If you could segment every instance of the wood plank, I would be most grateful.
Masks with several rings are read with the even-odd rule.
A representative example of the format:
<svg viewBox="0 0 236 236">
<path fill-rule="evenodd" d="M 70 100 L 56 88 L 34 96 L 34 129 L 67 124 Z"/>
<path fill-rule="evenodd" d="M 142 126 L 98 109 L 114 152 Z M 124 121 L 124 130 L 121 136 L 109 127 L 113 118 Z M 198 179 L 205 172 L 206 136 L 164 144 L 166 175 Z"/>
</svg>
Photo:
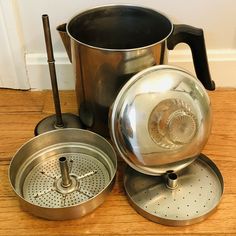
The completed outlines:
<svg viewBox="0 0 236 236">
<path fill-rule="evenodd" d="M 60 91 L 59 94 L 60 103 L 61 105 L 61 109 L 62 113 L 70 113 L 77 114 L 78 112 L 79 103 L 77 106 L 77 104 L 75 92 L 69 91 Z M 52 94 L 50 91 L 47 91 L 46 95 L 45 93 L 45 101 L 49 101 L 51 102 L 46 102 L 44 103 L 43 112 L 46 113 L 54 113 L 55 110 L 54 105 L 51 101 L 52 101 Z"/>
<path fill-rule="evenodd" d="M 45 103 L 44 98 L 46 91 L 41 92 L 21 91 L 20 90 L 16 91 L 17 90 L 0 89 L 0 114 L 4 113 L 8 114 L 9 113 L 14 113 L 35 112 L 41 112 L 44 104 Z"/>
<path fill-rule="evenodd" d="M 236 180 L 234 172 L 236 168 L 236 90 L 219 90 L 209 93 L 212 101 L 213 113 L 213 124 L 211 136 L 203 152 L 211 158 L 216 164 L 222 173 L 224 180 L 225 188 L 223 198 L 216 212 L 204 221 L 200 223 L 184 227 L 168 227 L 150 221 L 139 215 L 128 203 L 123 187 L 123 170 L 125 166 L 124 161 L 119 161 L 119 165 L 114 189 L 107 198 L 103 205 L 90 214 L 80 219 L 65 221 L 49 221 L 35 217 L 22 210 L 19 205 L 19 202 L 10 185 L 8 179 L 8 168 L 10 159 L 21 145 L 34 136 L 33 132 L 34 128 L 38 121 L 49 114 L 53 113 L 53 104 L 50 96 L 50 92 L 29 92 L 4 90 L 6 91 L 0 91 L 0 180 L 1 184 L 0 193 L 0 235 L 78 235 L 82 234 L 97 235 L 115 235 L 119 234 L 128 235 L 196 235 L 220 235 L 229 234 L 236 235 Z M 77 109 L 74 92 L 62 92 L 62 107 L 67 112 L 76 112 Z"/>
</svg>

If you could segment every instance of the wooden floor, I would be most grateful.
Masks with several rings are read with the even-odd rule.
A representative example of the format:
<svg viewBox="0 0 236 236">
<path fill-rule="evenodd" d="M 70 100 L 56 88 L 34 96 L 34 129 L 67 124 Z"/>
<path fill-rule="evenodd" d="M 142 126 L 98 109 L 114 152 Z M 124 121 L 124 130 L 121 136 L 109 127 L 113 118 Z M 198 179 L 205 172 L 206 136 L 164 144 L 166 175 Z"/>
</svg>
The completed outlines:
<svg viewBox="0 0 236 236">
<path fill-rule="evenodd" d="M 221 171 L 224 178 L 225 188 L 222 200 L 216 212 L 203 222 L 194 225 L 183 227 L 169 227 L 157 224 L 147 220 L 135 212 L 135 211 L 129 204 L 125 195 L 122 183 L 123 178 L 122 173 L 124 163 L 120 161 L 118 171 L 115 187 L 112 192 L 107 198 L 104 204 L 92 213 L 80 219 L 60 222 L 43 220 L 33 216 L 21 210 L 17 199 L 9 184 L 8 177 L 8 168 L 10 160 L 18 148 L 29 139 L 34 136 L 34 129 L 38 121 L 49 114 L 53 113 L 53 106 L 50 92 L 36 92 L 5 90 L 0 90 L 0 197 L 0 235 L 77 235 L 81 234 L 102 235 L 106 234 L 113 235 L 117 234 L 144 235 L 155 235 L 159 234 L 180 235 L 184 234 L 197 235 L 220 235 L 227 234 L 236 235 L 236 90 L 220 90 L 208 93 L 212 100 L 214 119 L 212 133 L 203 153 L 209 156 L 216 164 Z M 62 108 L 63 112 L 68 112 L 77 113 L 75 97 L 73 92 L 61 92 L 61 98 Z"/>
</svg>

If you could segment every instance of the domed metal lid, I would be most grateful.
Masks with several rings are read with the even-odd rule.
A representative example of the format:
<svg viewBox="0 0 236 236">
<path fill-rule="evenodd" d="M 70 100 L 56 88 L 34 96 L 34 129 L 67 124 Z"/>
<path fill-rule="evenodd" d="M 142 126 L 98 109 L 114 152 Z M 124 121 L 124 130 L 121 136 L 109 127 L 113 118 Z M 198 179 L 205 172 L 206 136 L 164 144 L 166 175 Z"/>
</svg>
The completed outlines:
<svg viewBox="0 0 236 236">
<path fill-rule="evenodd" d="M 211 110 L 209 97 L 201 83 L 193 76 L 187 72 L 179 68 L 170 66 L 159 66 L 159 65 L 147 69 L 140 72 L 134 76 L 126 83 L 117 96 L 110 113 L 110 129 L 111 137 L 119 154 L 133 168 L 140 172 L 151 175 L 160 175 L 170 171 L 177 171 L 189 165 L 200 153 L 207 141 L 210 132 L 211 124 Z"/>
</svg>

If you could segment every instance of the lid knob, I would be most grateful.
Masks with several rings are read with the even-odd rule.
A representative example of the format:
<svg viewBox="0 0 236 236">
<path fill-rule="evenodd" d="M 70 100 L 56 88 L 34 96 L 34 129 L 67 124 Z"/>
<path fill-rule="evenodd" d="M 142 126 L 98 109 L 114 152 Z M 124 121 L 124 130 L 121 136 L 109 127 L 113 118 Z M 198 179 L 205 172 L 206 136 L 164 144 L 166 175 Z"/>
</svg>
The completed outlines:
<svg viewBox="0 0 236 236">
<path fill-rule="evenodd" d="M 153 110 L 150 116 L 149 123 L 149 132 L 154 142 L 165 148 L 178 148 L 185 144 L 189 143 L 195 135 L 197 130 L 197 121 L 195 116 L 188 105 L 183 100 L 177 99 L 165 99 L 158 104 Z"/>
</svg>

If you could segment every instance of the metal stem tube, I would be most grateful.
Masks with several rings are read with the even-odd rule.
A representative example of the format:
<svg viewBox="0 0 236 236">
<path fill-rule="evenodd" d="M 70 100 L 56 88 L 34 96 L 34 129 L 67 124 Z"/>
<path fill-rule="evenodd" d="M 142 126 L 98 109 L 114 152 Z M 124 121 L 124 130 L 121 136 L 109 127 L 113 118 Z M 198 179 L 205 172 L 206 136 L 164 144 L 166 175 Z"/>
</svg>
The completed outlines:
<svg viewBox="0 0 236 236">
<path fill-rule="evenodd" d="M 61 173 L 62 179 L 62 184 L 61 182 L 62 187 L 69 187 L 71 184 L 71 180 L 70 178 L 68 165 L 66 157 L 60 157 L 59 160 Z"/>
<path fill-rule="evenodd" d="M 55 126 L 58 127 L 62 127 L 64 126 L 61 113 L 60 101 L 59 97 L 57 81 L 56 74 L 55 66 L 55 62 L 54 58 L 53 51 L 51 36 L 49 21 L 48 15 L 42 15 L 43 26 L 45 39 L 47 53 L 49 70 L 50 74 L 52 89 L 54 102 L 56 117 L 56 121 Z"/>
<path fill-rule="evenodd" d="M 173 189 L 177 188 L 178 185 L 177 180 L 178 177 L 177 174 L 173 173 L 168 173 L 167 176 L 167 182 L 166 184 L 168 188 Z"/>
</svg>

